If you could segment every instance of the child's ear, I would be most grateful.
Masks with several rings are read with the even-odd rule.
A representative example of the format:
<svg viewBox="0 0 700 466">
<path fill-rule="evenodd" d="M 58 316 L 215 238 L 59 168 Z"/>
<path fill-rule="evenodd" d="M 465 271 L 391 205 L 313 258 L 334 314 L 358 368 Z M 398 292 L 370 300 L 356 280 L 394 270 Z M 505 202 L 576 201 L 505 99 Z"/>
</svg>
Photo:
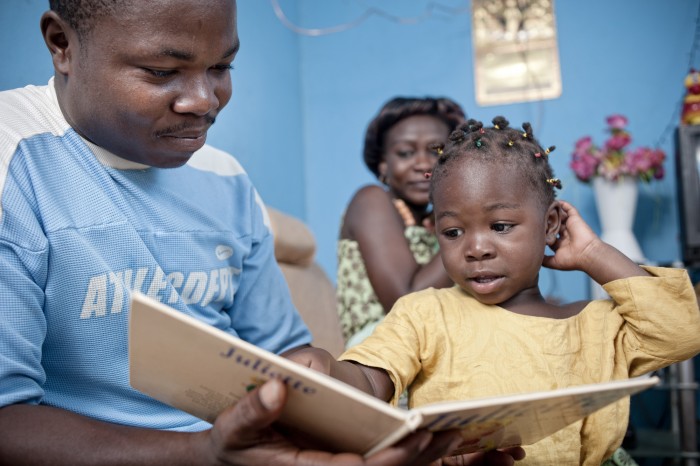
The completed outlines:
<svg viewBox="0 0 700 466">
<path fill-rule="evenodd" d="M 561 226 L 561 219 L 562 211 L 560 203 L 558 201 L 554 201 L 548 207 L 545 218 L 546 225 L 545 226 L 545 236 L 547 246 L 551 246 L 556 242 Z"/>
</svg>

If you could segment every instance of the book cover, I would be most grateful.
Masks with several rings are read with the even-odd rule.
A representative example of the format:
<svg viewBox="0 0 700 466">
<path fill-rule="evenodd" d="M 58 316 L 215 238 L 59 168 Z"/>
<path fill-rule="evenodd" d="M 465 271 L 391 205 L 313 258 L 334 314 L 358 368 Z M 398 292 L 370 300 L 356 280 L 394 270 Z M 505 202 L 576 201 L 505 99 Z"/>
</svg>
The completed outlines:
<svg viewBox="0 0 700 466">
<path fill-rule="evenodd" d="M 210 422 L 225 408 L 235 403 L 250 390 L 272 378 L 283 380 L 288 388 L 288 400 L 279 422 L 307 435 L 328 449 L 368 455 L 387 447 L 419 428 L 434 430 L 461 428 L 465 441 L 459 452 L 468 452 L 533 443 L 613 402 L 652 386 L 658 382 L 657 377 L 646 377 L 539 392 L 432 404 L 407 411 L 393 406 L 340 381 L 264 350 L 139 293 L 132 293 L 129 326 L 130 383 L 132 387 L 162 402 Z"/>
</svg>

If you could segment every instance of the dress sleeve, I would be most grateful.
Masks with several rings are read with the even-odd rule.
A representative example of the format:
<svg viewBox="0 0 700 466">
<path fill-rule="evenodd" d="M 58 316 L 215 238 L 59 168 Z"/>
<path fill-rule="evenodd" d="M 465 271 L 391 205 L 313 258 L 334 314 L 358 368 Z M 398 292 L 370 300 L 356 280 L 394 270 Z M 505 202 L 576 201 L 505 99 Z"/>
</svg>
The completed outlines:
<svg viewBox="0 0 700 466">
<path fill-rule="evenodd" d="M 636 277 L 613 281 L 603 286 L 615 303 L 615 309 L 624 321 L 618 336 L 618 350 L 624 351 L 627 355 L 630 376 L 641 375 L 665 366 L 693 357 L 700 352 L 700 313 L 696 296 L 687 272 L 683 269 L 677 269 L 654 267 L 643 267 L 652 277 Z"/>
</svg>

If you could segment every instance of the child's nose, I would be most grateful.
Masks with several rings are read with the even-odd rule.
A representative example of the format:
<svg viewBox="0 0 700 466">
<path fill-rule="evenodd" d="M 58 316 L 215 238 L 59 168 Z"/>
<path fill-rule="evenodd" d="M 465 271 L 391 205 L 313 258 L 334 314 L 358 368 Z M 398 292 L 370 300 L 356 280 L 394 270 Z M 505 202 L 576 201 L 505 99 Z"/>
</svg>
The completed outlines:
<svg viewBox="0 0 700 466">
<path fill-rule="evenodd" d="M 488 235 L 480 233 L 473 233 L 467 242 L 466 240 L 467 247 L 464 252 L 465 258 L 468 261 L 489 259 L 495 256 L 495 251 L 491 243 L 488 239 Z"/>
</svg>

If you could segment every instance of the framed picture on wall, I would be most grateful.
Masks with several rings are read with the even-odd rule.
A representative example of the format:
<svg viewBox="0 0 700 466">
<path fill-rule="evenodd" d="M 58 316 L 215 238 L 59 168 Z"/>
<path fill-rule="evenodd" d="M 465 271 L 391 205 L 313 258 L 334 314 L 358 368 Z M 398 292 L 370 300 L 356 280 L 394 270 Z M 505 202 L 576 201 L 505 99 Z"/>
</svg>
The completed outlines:
<svg viewBox="0 0 700 466">
<path fill-rule="evenodd" d="M 474 55 L 474 67 L 477 104 L 484 106 L 558 98 L 561 94 L 562 88 L 553 0 L 472 0 L 472 23 Z"/>
</svg>

